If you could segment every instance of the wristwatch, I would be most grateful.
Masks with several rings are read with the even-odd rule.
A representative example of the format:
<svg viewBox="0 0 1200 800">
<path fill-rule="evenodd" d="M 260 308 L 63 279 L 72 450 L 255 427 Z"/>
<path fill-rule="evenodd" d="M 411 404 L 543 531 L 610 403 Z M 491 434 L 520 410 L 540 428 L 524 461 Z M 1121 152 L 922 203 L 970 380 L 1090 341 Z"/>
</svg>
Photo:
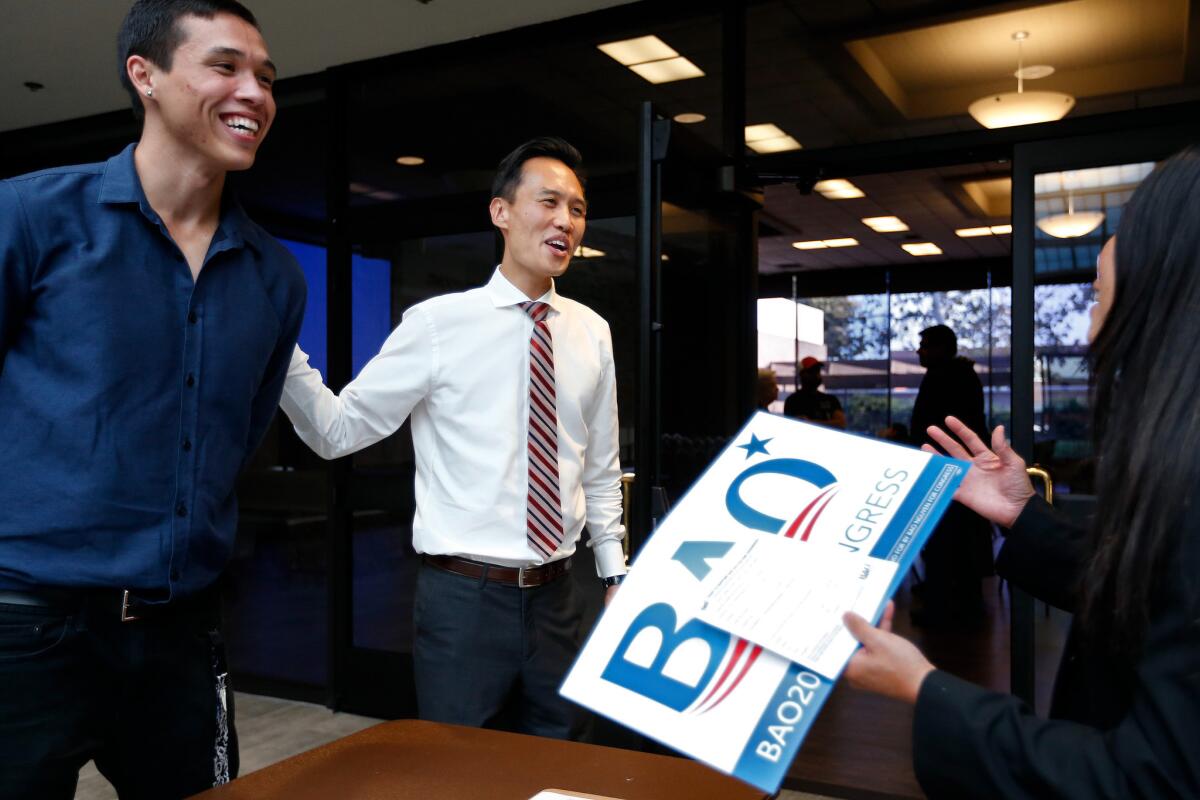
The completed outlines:
<svg viewBox="0 0 1200 800">
<path fill-rule="evenodd" d="M 607 588 L 619 585 L 623 582 L 626 576 L 625 574 L 616 575 L 602 578 L 602 584 Z"/>
</svg>

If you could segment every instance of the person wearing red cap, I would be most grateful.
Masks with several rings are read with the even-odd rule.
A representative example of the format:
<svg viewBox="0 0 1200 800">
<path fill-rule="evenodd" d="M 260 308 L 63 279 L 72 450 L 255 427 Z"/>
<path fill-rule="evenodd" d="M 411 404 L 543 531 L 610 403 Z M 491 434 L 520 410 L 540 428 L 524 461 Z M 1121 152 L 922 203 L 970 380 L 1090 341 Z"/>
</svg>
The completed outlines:
<svg viewBox="0 0 1200 800">
<path fill-rule="evenodd" d="M 819 391 L 822 381 L 821 371 L 824 364 L 814 357 L 808 356 L 800 361 L 799 381 L 800 388 L 787 397 L 784 404 L 784 414 L 790 417 L 842 429 L 846 428 L 846 418 L 839 400 L 835 396 Z"/>
</svg>

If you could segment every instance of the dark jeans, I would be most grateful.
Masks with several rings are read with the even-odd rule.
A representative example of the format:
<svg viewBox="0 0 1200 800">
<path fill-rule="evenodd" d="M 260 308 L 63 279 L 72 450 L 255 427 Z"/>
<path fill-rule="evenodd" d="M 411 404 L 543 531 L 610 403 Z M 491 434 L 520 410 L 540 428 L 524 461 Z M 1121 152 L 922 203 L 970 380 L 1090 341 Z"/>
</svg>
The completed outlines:
<svg viewBox="0 0 1200 800">
<path fill-rule="evenodd" d="M 558 688 L 579 650 L 582 612 L 569 573 L 543 586 L 523 589 L 453 574 L 423 563 L 418 574 L 415 609 L 414 667 L 419 713 L 422 719 L 480 727 L 512 727 L 524 733 L 563 739 L 579 739 L 586 718 L 580 709 L 559 695 Z"/>
<path fill-rule="evenodd" d="M 233 690 L 228 687 L 214 601 L 184 603 L 178 610 L 137 621 L 121 623 L 119 595 L 111 592 L 75 596 L 46 607 L 0 602 L 0 797 L 7 799 L 72 800 L 80 768 L 91 758 L 123 799 L 168 800 L 185 797 L 229 780 L 237 772 L 237 747 L 233 724 Z"/>
</svg>

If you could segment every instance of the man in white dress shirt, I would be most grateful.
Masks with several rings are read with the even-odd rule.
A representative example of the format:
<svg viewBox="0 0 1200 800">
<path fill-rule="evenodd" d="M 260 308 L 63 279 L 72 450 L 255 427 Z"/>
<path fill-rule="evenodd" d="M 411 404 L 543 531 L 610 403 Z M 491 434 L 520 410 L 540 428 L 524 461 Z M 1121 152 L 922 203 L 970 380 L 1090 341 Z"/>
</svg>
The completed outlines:
<svg viewBox="0 0 1200 800">
<path fill-rule="evenodd" d="M 337 397 L 328 390 L 297 347 L 281 403 L 300 437 L 322 457 L 334 458 L 360 450 L 392 434 L 411 414 L 416 466 L 414 547 L 423 557 L 416 588 L 414 661 L 419 713 L 425 719 L 477 726 L 491 724 L 504 707 L 517 710 L 521 731 L 560 738 L 577 738 L 582 719 L 556 691 L 580 644 L 580 608 L 567 573 L 584 524 L 608 601 L 626 571 L 623 554 L 616 389 L 609 325 L 589 308 L 555 293 L 554 278 L 564 273 L 585 232 L 586 212 L 579 151 L 559 138 L 540 138 L 522 145 L 502 160 L 493 187 L 490 216 L 506 242 L 502 261 L 487 285 L 465 292 L 437 297 L 410 307 L 379 353 Z"/>
</svg>

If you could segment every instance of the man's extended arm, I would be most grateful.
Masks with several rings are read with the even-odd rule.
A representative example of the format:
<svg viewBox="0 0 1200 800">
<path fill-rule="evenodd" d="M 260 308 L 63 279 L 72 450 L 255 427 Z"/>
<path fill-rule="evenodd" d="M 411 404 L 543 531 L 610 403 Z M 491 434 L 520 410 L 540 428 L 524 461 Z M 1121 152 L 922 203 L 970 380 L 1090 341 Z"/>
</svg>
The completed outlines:
<svg viewBox="0 0 1200 800">
<path fill-rule="evenodd" d="M 358 451 L 389 436 L 399 428 L 414 407 L 429 391 L 436 368 L 436 357 L 430 319 L 421 309 L 410 309 L 386 341 L 381 350 L 337 396 L 323 384 L 319 371 L 308 365 L 307 357 L 297 346 L 292 356 L 280 405 L 294 425 L 299 437 L 321 457 L 331 459 Z"/>
<path fill-rule="evenodd" d="M 601 578 L 624 574 L 626 570 L 622 542 L 625 532 L 622 522 L 622 508 L 620 484 L 619 435 L 615 373 L 610 335 L 606 325 L 602 342 L 602 369 L 597 395 L 590 404 L 590 414 L 585 421 L 588 432 L 588 441 L 582 475 L 582 482 L 586 503 L 586 524 L 589 534 L 589 546 L 593 548 L 598 573 Z"/>
<path fill-rule="evenodd" d="M 25 211 L 16 190 L 10 183 L 0 181 L 0 372 L 2 372 L 5 358 L 23 319 L 31 290 L 36 262 L 33 245 L 30 238 Z"/>
</svg>

